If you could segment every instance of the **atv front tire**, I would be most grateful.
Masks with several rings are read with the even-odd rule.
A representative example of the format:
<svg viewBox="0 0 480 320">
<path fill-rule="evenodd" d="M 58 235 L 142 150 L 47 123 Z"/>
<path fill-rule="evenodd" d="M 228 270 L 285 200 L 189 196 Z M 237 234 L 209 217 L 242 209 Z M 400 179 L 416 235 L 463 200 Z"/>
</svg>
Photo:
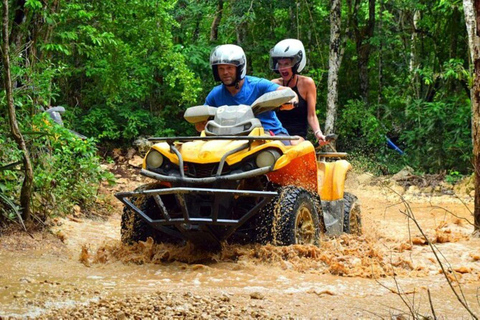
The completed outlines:
<svg viewBox="0 0 480 320">
<path fill-rule="evenodd" d="M 271 228 L 272 244 L 277 245 L 308 244 L 318 245 L 320 242 L 320 238 L 324 228 L 320 221 L 319 214 L 321 211 L 321 207 L 320 203 L 313 194 L 302 188 L 291 186 L 283 187 L 278 190 L 279 194 L 273 201 L 273 212 Z"/>
<path fill-rule="evenodd" d="M 134 211 L 129 207 L 125 205 L 123 212 L 121 223 L 121 241 L 125 244 L 133 244 L 141 241 L 145 241 L 150 237 L 157 243 L 165 242 L 170 243 L 175 243 L 179 242 L 179 239 L 173 237 L 159 230 L 154 228 L 150 225 Z M 132 197 L 131 200 L 137 207 L 151 217 L 154 212 L 159 210 L 153 197 L 149 195 L 139 195 L 136 197 Z M 135 190 L 136 192 L 140 191 L 156 189 L 162 188 L 162 186 L 155 184 L 147 184 L 139 187 Z"/>
<path fill-rule="evenodd" d="M 362 234 L 361 209 L 359 201 L 357 197 L 351 193 L 345 192 L 344 195 L 344 232 L 358 235 Z"/>
</svg>

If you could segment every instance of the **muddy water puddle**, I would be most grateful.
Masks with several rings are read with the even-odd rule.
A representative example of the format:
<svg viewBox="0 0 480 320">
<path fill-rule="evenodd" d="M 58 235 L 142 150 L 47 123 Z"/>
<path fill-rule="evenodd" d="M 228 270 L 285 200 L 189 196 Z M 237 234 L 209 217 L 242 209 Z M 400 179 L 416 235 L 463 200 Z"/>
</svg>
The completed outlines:
<svg viewBox="0 0 480 320">
<path fill-rule="evenodd" d="M 186 292 L 205 297 L 212 295 L 227 295 L 234 302 L 240 305 L 258 304 L 273 311 L 282 309 L 298 316 L 308 318 L 321 315 L 343 318 L 360 317 L 371 317 L 375 314 L 387 315 L 395 312 L 392 307 L 404 309 L 400 298 L 395 292 L 403 292 L 406 298 L 415 300 L 419 307 L 428 309 L 427 288 L 433 293 L 433 298 L 440 302 L 436 309 L 440 314 L 453 316 L 460 314 L 447 306 L 455 304 L 455 300 L 441 276 L 422 278 L 397 278 L 396 282 L 391 278 L 370 279 L 354 277 L 339 277 L 310 270 L 306 273 L 267 264 L 255 264 L 247 262 L 220 262 L 205 264 L 190 264 L 178 262 L 159 264 L 145 264 L 141 265 L 116 261 L 103 264 L 95 264 L 89 267 L 75 260 L 64 260 L 53 257 L 46 257 L 48 262 L 40 261 L 34 256 L 11 255 L 2 255 L 2 261 L 17 261 L 9 265 L 11 269 L 2 268 L 8 275 L 1 278 L 3 290 L 0 294 L 0 316 L 37 317 L 53 308 L 58 309 L 72 307 L 78 308 L 88 303 L 108 298 L 150 294 L 157 292 L 165 292 L 182 294 Z M 470 297 L 474 297 L 475 286 L 468 282 L 465 286 L 465 294 Z"/>
<path fill-rule="evenodd" d="M 469 317 L 452 292 L 430 248 L 402 211 L 402 205 L 390 199 L 372 197 L 371 192 L 354 191 L 362 202 L 364 236 L 344 236 L 332 239 L 324 239 L 321 248 L 294 246 L 281 248 L 269 246 L 228 246 L 220 253 L 201 253 L 190 248 L 159 245 L 148 242 L 127 248 L 120 243 L 119 217 L 115 215 L 107 221 L 66 219 L 59 222 L 53 233 L 64 242 L 61 248 L 38 245 L 18 249 L 0 243 L 0 317 L 37 318 L 54 310 L 68 308 L 85 309 L 89 305 L 112 299 L 124 301 L 125 297 L 152 297 L 173 295 L 178 303 L 172 308 L 181 308 L 196 296 L 216 304 L 225 305 L 239 312 L 223 318 L 250 318 L 248 310 L 262 310 L 260 318 L 281 318 L 282 314 L 297 318 L 334 318 L 341 319 L 364 318 L 386 318 L 408 312 L 410 307 L 424 314 L 432 314 L 428 294 L 439 318 L 457 319 Z M 461 289 L 473 311 L 480 314 L 476 293 L 480 283 L 480 240 L 471 238 L 472 227 L 461 218 L 471 218 L 468 210 L 463 205 L 450 202 L 434 202 L 428 201 L 412 204 L 412 209 L 429 238 L 441 252 L 441 258 L 454 289 Z M 165 303 L 155 299 L 143 302 L 136 303 Z M 121 303 L 114 306 L 120 310 L 124 307 Z M 70 318 L 83 318 L 77 313 Z M 445 213 L 454 212 L 455 216 Z"/>
<path fill-rule="evenodd" d="M 31 317 L 40 316 L 50 310 L 81 306 L 108 298 L 152 294 L 159 291 L 179 294 L 190 293 L 203 297 L 227 295 L 232 303 L 248 306 L 257 305 L 275 312 L 283 309 L 299 317 L 311 318 L 319 315 L 338 318 L 365 317 L 370 318 L 377 314 L 385 316 L 399 313 L 393 308 L 406 309 L 397 293 L 402 293 L 417 304 L 418 308 L 428 312 L 427 288 L 431 291 L 434 301 L 440 301 L 436 309 L 440 314 L 454 318 L 460 314 L 449 306 L 457 304 L 442 275 L 437 273 L 427 276 L 401 276 L 397 278 L 383 276 L 375 279 L 362 277 L 336 276 L 330 274 L 327 268 L 316 268 L 313 257 L 297 257 L 305 248 L 296 248 L 297 256 L 291 253 L 289 258 L 279 248 L 265 247 L 249 248 L 239 247 L 235 249 L 249 252 L 243 256 L 237 253 L 236 261 L 231 261 L 231 256 L 222 261 L 222 257 L 204 257 L 204 263 L 166 262 L 146 262 L 139 264 L 117 260 L 112 257 L 103 263 L 90 263 L 88 267 L 77 259 L 66 259 L 62 257 L 36 253 L 20 255 L 16 253 L 3 254 L 0 259 L 7 262 L 2 267 L 1 283 L 4 290 L 0 294 L 0 316 Z M 472 305 L 477 284 L 473 281 L 462 281 L 465 295 L 471 298 Z M 122 248 L 119 257 L 139 257 L 138 248 Z M 101 253 L 112 249 L 116 244 L 100 246 Z M 175 248 L 159 246 L 155 250 L 175 250 Z M 283 256 L 272 260 L 271 256 Z M 170 256 L 175 258 L 175 251 Z"/>
</svg>

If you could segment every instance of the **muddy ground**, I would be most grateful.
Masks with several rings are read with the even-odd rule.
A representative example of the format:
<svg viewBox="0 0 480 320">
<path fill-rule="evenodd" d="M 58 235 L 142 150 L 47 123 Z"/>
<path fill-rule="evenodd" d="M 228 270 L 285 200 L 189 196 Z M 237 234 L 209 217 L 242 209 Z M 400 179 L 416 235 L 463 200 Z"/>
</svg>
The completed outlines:
<svg viewBox="0 0 480 320">
<path fill-rule="evenodd" d="M 120 243 L 120 221 L 121 205 L 113 198 L 103 207 L 112 213 L 107 219 L 95 215 L 88 219 L 79 211 L 64 219 L 56 219 L 50 232 L 32 234 L 18 233 L 0 236 L 0 319 L 262 319 L 409 319 L 414 314 L 446 319 L 467 319 L 473 315 L 480 316 L 478 293 L 480 285 L 480 240 L 472 236 L 472 192 L 467 185 L 452 187 L 442 182 L 418 184 L 418 179 L 406 171 L 395 177 L 379 180 L 367 174 L 352 173 L 347 180 L 347 190 L 357 195 L 362 204 L 364 234 L 360 236 L 346 235 L 336 238 L 324 238 L 320 248 L 305 246 L 278 247 L 253 245 L 246 246 L 226 245 L 220 253 L 209 254 L 196 251 L 188 246 L 158 245 L 148 242 L 127 248 Z M 108 196 L 119 190 L 131 190 L 143 180 L 130 174 L 136 169 L 111 166 L 111 170 L 117 174 L 118 183 L 115 187 L 104 186 L 102 193 Z M 414 216 L 433 246 L 429 246 L 415 224 L 407 215 Z"/>
</svg>

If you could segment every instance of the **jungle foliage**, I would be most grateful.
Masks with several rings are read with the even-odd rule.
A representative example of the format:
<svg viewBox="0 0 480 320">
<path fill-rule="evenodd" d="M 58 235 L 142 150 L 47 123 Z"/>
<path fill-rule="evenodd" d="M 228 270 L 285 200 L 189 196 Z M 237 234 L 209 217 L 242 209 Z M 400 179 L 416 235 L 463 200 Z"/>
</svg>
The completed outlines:
<svg viewBox="0 0 480 320">
<path fill-rule="evenodd" d="M 329 20 L 329 1 L 325 0 L 128 0 L 106 1 L 80 0 L 10 0 L 11 55 L 16 112 L 23 132 L 27 135 L 35 163 L 36 208 L 47 208 L 56 203 L 64 213 L 75 203 L 86 204 L 95 192 L 92 182 L 103 177 L 96 152 L 97 146 L 125 146 L 141 135 L 166 136 L 195 134 L 194 129 L 183 120 L 183 111 L 190 106 L 203 103 L 205 96 L 215 84 L 208 63 L 209 53 L 216 44 L 235 43 L 243 47 L 247 55 L 248 74 L 269 78 L 277 77 L 268 69 L 268 53 L 275 43 L 284 38 L 299 38 L 305 44 L 308 60 L 304 74 L 313 78 L 317 84 L 318 94 L 317 110 L 320 123 L 324 123 L 330 29 Z M 342 31 L 344 39 L 344 56 L 339 77 L 338 133 L 340 137 L 338 148 L 370 159 L 388 174 L 407 164 L 422 172 L 471 172 L 471 134 L 469 53 L 461 0 L 345 0 L 342 4 Z M 19 161 L 22 156 L 9 136 L 5 97 L 3 89 L 0 95 L 0 167 Z M 68 111 L 64 116 L 66 126 L 90 137 L 87 141 L 77 140 L 64 128 L 47 124 L 41 113 L 44 107 L 63 105 Z M 18 187 L 15 183 L 20 173 L 10 170 L 0 170 L 0 194 L 14 200 Z M 404 156 L 386 147 L 387 136 L 405 152 Z M 366 32 L 373 18 L 373 33 Z M 375 10 L 369 21 L 369 7 Z M 362 54 L 367 46 L 370 55 Z"/>
</svg>

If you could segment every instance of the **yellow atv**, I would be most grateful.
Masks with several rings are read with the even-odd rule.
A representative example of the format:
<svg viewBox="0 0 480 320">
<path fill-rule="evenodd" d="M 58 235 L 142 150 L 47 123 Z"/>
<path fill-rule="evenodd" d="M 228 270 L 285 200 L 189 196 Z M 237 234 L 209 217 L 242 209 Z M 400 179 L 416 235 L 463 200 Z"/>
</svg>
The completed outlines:
<svg viewBox="0 0 480 320">
<path fill-rule="evenodd" d="M 250 106 L 245 105 L 214 107 L 198 106 L 187 109 L 184 116 L 189 123 L 207 122 L 204 131 L 196 137 L 151 138 L 155 143 L 145 157 L 141 174 L 157 181 L 130 192 L 121 192 L 114 195 L 125 204 L 121 228 L 123 243 L 143 241 L 151 237 L 157 242 L 175 242 L 185 240 L 204 247 L 218 247 L 222 241 L 272 243 L 276 245 L 307 244 L 318 244 L 322 234 L 338 235 L 343 232 L 360 233 L 361 229 L 360 209 L 355 196 L 344 192 L 344 183 L 351 166 L 346 160 L 324 161 L 331 158 L 346 155 L 337 152 L 316 154 L 314 146 L 308 140 L 294 146 L 285 146 L 282 141 L 298 139 L 291 137 L 279 137 L 266 134 L 259 120 L 255 116 L 262 112 L 272 110 L 290 100 L 294 94 L 291 90 L 277 90 L 263 95 Z"/>
</svg>

